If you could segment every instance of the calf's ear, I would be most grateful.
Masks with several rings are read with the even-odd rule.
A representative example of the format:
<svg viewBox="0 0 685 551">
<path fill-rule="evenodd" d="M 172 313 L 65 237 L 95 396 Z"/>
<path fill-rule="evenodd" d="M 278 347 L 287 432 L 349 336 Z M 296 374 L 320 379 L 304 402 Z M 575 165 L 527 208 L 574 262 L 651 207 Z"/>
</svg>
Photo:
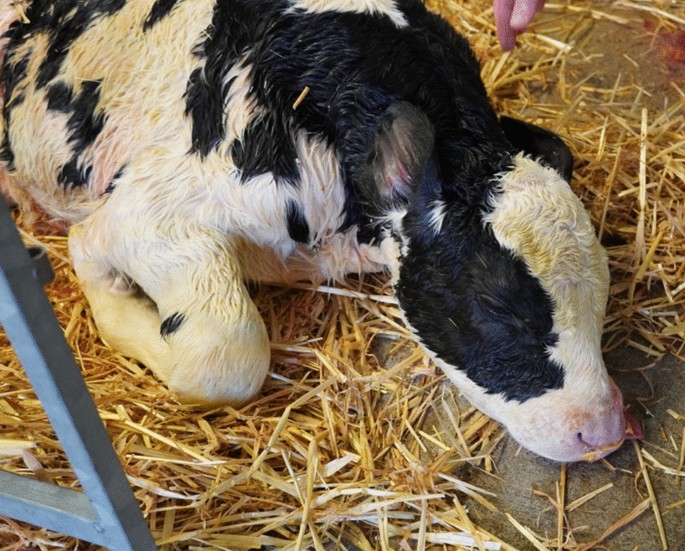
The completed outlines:
<svg viewBox="0 0 685 551">
<path fill-rule="evenodd" d="M 406 102 L 400 102 L 389 107 L 382 117 L 381 123 L 369 154 L 363 179 L 367 198 L 385 208 L 401 207 L 410 201 L 425 175 L 426 169 L 432 158 L 434 147 L 434 129 L 426 115 L 420 110 Z"/>
<path fill-rule="evenodd" d="M 508 141 L 517 149 L 534 158 L 541 159 L 545 164 L 554 169 L 569 183 L 571 182 L 574 162 L 570 149 L 558 135 L 541 127 L 513 118 L 502 116 L 500 120 L 500 125 Z"/>
</svg>

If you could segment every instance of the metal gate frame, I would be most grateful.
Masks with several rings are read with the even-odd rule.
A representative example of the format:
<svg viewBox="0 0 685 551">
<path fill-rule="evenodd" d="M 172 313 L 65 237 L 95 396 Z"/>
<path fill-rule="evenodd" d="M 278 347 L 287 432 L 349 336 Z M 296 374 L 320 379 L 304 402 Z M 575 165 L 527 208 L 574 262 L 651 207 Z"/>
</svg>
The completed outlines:
<svg viewBox="0 0 685 551">
<path fill-rule="evenodd" d="M 107 433 L 42 286 L 54 276 L 42 249 L 34 260 L 23 245 L 6 202 L 0 196 L 0 321 L 59 439 L 84 491 L 80 492 L 0 470 L 0 514 L 107 547 L 113 551 L 156 551 L 156 546 Z"/>
</svg>

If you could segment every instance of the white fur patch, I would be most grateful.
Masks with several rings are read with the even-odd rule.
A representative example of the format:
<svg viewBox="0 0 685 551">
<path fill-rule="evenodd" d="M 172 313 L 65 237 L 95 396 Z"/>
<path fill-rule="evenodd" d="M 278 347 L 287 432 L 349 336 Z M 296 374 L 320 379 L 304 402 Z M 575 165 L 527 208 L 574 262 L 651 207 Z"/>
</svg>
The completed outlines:
<svg viewBox="0 0 685 551">
<path fill-rule="evenodd" d="M 250 92 L 252 82 L 250 77 L 252 66 L 243 59 L 237 61 L 227 73 L 224 79 L 224 86 L 230 83 L 225 99 L 225 123 L 226 133 L 229 138 L 222 145 L 228 153 L 235 139 L 241 140 L 244 132 L 248 125 L 258 113 L 257 101 Z"/>
<path fill-rule="evenodd" d="M 432 203 L 431 208 L 428 214 L 428 225 L 435 235 L 436 234 L 440 233 L 444 220 L 446 214 L 447 208 L 446 204 L 441 200 L 437 200 Z"/>
<path fill-rule="evenodd" d="M 404 15 L 394 0 L 291 0 L 291 6 L 308 12 L 317 13 L 333 11 L 360 13 L 380 14 L 389 17 L 397 27 L 406 27 L 408 24 Z"/>
<path fill-rule="evenodd" d="M 391 234 L 386 235 L 379 244 L 378 248 L 382 258 L 381 262 L 385 265 L 391 276 L 391 282 L 393 286 L 398 282 L 401 265 L 400 259 L 408 255 L 410 247 L 409 239 L 404 235 L 402 224 L 407 212 L 407 208 L 388 211 L 379 221 L 379 225 L 388 226 L 392 229 Z"/>
<path fill-rule="evenodd" d="M 501 175 L 499 186 L 500 193 L 491 199 L 492 212 L 485 217 L 485 222 L 490 225 L 499 243 L 512 251 L 525 262 L 532 275 L 538 278 L 555 305 L 555 324 L 557 330 L 577 332 L 586 328 L 589 334 L 600 335 L 609 284 L 607 257 L 597 238 L 589 216 L 581 202 L 568 185 L 554 170 L 545 167 L 525 156 L 519 155 L 512 170 Z"/>
</svg>

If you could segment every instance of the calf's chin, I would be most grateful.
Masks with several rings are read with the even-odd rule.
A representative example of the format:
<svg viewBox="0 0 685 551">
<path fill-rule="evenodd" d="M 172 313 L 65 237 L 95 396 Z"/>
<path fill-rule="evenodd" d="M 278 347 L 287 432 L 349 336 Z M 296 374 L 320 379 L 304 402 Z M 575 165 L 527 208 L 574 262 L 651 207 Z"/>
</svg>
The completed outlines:
<svg viewBox="0 0 685 551">
<path fill-rule="evenodd" d="M 625 438 L 626 426 L 622 401 L 618 403 L 614 400 L 610 384 L 605 384 L 589 396 L 583 396 L 571 389 L 564 389 L 549 391 L 544 395 L 513 407 L 500 406 L 495 409 L 504 412 L 505 417 L 502 421 L 506 423 L 512 437 L 523 446 L 539 455 L 559 462 L 572 462 L 586 459 L 594 460 L 609 454 L 620 446 Z"/>
<path fill-rule="evenodd" d="M 550 390 L 541 396 L 521 402 L 504 399 L 501 395 L 489 394 L 473 383 L 460 371 L 438 361 L 445 373 L 471 403 L 486 414 L 504 425 L 515 440 L 525 448 L 538 455 L 558 462 L 593 461 L 605 456 L 614 451 L 623 443 L 624 439 L 633 438 L 634 434 L 625 432 L 629 425 L 623 410 L 623 401 L 616 385 L 608 376 L 592 386 L 574 387 L 573 383 L 560 389 Z"/>
</svg>

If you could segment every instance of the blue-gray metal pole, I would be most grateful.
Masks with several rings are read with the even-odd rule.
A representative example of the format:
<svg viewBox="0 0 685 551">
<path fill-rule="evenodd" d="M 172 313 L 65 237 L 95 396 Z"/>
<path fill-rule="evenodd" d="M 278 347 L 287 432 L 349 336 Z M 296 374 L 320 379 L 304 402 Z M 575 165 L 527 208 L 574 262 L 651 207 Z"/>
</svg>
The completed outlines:
<svg viewBox="0 0 685 551">
<path fill-rule="evenodd" d="M 119 551 L 155 551 L 156 547 L 109 438 L 48 300 L 38 280 L 36 267 L 19 236 L 6 203 L 0 197 L 0 321 L 28 376 L 82 485 L 85 494 L 5 473 L 0 478 L 0 514 L 31 523 Z"/>
</svg>

